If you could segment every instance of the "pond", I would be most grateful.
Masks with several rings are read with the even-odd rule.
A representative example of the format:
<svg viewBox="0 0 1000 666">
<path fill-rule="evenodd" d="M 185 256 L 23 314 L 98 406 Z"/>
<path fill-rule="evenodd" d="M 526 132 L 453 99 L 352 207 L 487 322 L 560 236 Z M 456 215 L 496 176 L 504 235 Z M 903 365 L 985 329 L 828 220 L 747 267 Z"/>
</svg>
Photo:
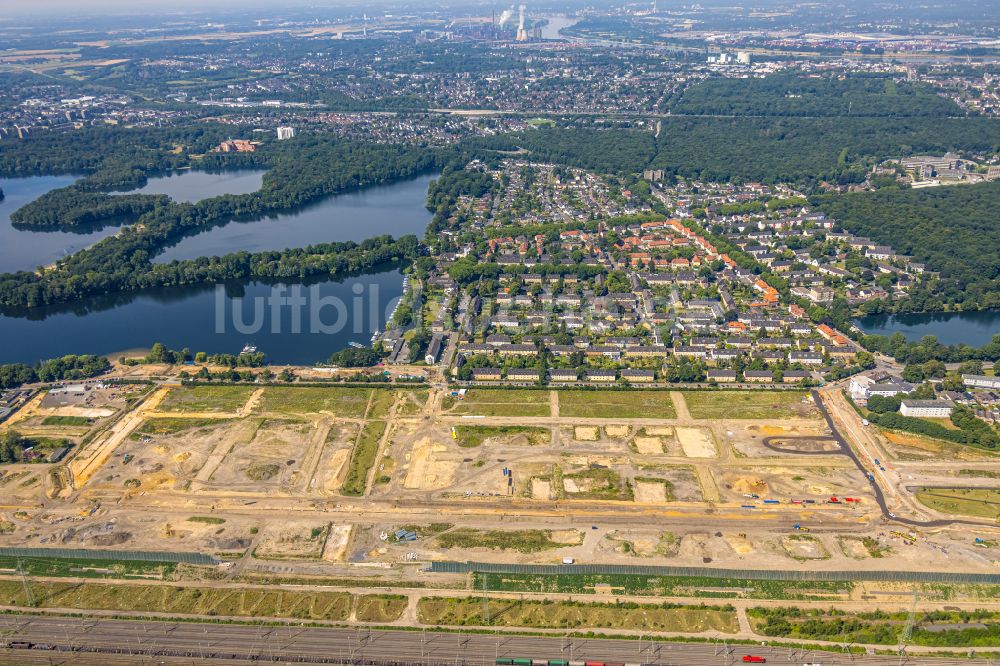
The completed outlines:
<svg viewBox="0 0 1000 666">
<path fill-rule="evenodd" d="M 964 344 L 977 347 L 987 344 L 995 334 L 1000 333 L 1000 310 L 981 311 L 887 315 L 873 315 L 861 318 L 855 322 L 865 333 L 889 336 L 898 331 L 905 335 L 907 339 L 914 342 L 927 335 L 935 335 L 940 343 L 951 345 Z"/>
</svg>

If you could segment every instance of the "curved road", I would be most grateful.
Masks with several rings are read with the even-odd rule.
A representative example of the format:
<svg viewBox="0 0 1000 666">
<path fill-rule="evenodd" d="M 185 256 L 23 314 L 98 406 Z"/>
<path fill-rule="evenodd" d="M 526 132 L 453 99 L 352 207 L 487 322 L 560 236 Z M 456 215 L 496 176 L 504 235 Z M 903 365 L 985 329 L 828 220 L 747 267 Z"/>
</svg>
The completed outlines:
<svg viewBox="0 0 1000 666">
<path fill-rule="evenodd" d="M 926 528 L 933 527 L 944 527 L 954 525 L 995 526 L 994 524 L 971 520 L 953 519 L 944 519 L 921 521 L 895 516 L 888 508 L 883 491 L 877 483 L 869 479 L 875 498 L 885 520 L 910 526 Z M 822 452 L 826 454 L 842 454 L 848 456 L 867 479 L 868 471 L 854 450 L 837 428 L 818 390 L 812 390 L 811 394 L 817 406 L 825 419 L 832 434 L 828 436 L 818 436 L 814 439 L 834 440 L 841 446 L 839 451 Z M 783 450 L 787 453 L 814 454 L 816 452 L 798 452 Z M 781 450 L 771 446 L 767 446 L 773 450 Z M 793 439 L 787 436 L 783 439 Z"/>
</svg>

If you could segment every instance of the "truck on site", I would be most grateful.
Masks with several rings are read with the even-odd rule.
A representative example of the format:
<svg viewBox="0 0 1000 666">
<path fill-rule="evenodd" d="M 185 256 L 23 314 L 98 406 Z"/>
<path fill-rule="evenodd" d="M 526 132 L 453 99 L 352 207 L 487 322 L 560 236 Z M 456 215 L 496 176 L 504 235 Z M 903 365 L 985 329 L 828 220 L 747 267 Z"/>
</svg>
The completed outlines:
<svg viewBox="0 0 1000 666">
<path fill-rule="evenodd" d="M 751 655 L 744 655 L 742 659 L 743 663 L 766 663 L 766 658 L 761 656 Z"/>
<path fill-rule="evenodd" d="M 793 529 L 800 531 L 807 532 L 811 531 L 810 530 L 809 526 L 804 526 L 800 524 L 793 524 Z"/>
</svg>

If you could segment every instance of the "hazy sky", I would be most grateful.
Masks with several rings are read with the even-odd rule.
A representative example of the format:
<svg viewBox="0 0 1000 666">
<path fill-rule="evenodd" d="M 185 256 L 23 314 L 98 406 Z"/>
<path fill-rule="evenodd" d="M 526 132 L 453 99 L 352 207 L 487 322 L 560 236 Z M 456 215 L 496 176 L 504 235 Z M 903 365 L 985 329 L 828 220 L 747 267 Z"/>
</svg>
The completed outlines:
<svg viewBox="0 0 1000 666">
<path fill-rule="evenodd" d="M 136 13 L 152 10 L 162 11 L 174 9 L 217 8 L 235 8 L 304 6 L 308 4 L 329 6 L 349 3 L 339 2 L 335 0 L 324 0 L 320 2 L 268 0 L 0 0 L 0 16 L 33 13 L 52 13 L 56 12 L 78 14 L 111 11 L 118 13 Z"/>
</svg>

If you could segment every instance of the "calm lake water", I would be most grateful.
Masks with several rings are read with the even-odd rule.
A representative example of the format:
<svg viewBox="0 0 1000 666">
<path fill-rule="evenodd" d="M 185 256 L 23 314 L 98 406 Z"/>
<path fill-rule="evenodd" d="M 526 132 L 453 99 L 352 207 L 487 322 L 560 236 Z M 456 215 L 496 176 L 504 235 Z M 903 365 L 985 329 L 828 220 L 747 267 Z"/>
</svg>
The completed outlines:
<svg viewBox="0 0 1000 666">
<path fill-rule="evenodd" d="M 98 229 L 92 227 L 73 231 L 54 231 L 20 230 L 11 225 L 10 215 L 19 208 L 52 190 L 71 185 L 79 176 L 41 176 L 35 177 L 0 179 L 0 187 L 6 196 L 0 204 L 0 273 L 35 269 L 40 266 L 49 265 L 60 258 L 85 248 L 117 232 L 117 226 L 113 225 Z M 186 171 L 149 178 L 145 186 L 132 192 L 169 195 L 178 202 L 190 202 L 224 194 L 244 194 L 260 189 L 264 171 L 243 171 L 210 172 Z"/>
<path fill-rule="evenodd" d="M 387 266 L 369 274 L 354 276 L 339 281 L 323 280 L 304 285 L 270 283 L 202 285 L 100 297 L 65 306 L 0 313 L 0 363 L 20 362 L 29 363 L 70 353 L 112 354 L 161 342 L 171 348 L 196 351 L 238 353 L 246 343 L 256 345 L 274 363 L 313 364 L 354 342 L 368 345 L 374 331 L 382 329 L 403 288 L 399 267 Z M 432 215 L 425 207 L 428 183 L 435 176 L 428 176 L 333 197 L 300 210 L 250 222 L 236 222 L 184 239 L 157 259 L 164 260 L 220 255 L 241 250 L 283 249 L 322 242 L 360 240 L 383 234 L 422 234 Z M 0 239 L 0 271 L 15 265 L 30 268 L 56 259 L 67 251 L 70 239 L 78 249 L 116 231 L 113 227 L 93 235 L 14 231 L 7 218 Z M 220 173 L 190 172 L 154 178 L 141 191 L 167 194 L 178 200 L 197 200 L 225 193 L 249 192 L 259 188 L 262 172 Z M 5 215 L 47 191 L 70 184 L 73 177 L 48 177 L 0 181 L 8 197 L 0 209 Z"/>
<path fill-rule="evenodd" d="M 359 241 L 381 234 L 390 234 L 397 238 L 407 234 L 422 235 L 433 214 L 425 208 L 428 185 L 437 175 L 429 174 L 417 178 L 331 197 L 298 210 L 250 221 L 235 221 L 183 239 L 156 257 L 154 261 L 165 262 L 208 256 L 218 256 L 242 250 L 250 251 L 279 250 L 326 242 Z"/>
<path fill-rule="evenodd" d="M 40 266 L 47 265 L 62 257 L 89 246 L 101 239 L 116 233 L 117 229 L 112 227 L 80 233 L 61 231 L 30 231 L 13 228 L 9 216 L 19 208 L 51 190 L 67 186 L 77 180 L 77 176 L 41 176 L 36 177 L 0 179 L 0 187 L 6 196 L 0 204 L 0 273 L 35 269 Z"/>
<path fill-rule="evenodd" d="M 147 179 L 147 183 L 144 187 L 129 191 L 129 193 L 148 194 L 166 194 L 176 201 L 191 203 L 223 194 L 247 194 L 261 189 L 265 170 L 243 170 L 212 172 L 186 170 Z"/>
<path fill-rule="evenodd" d="M 29 363 L 70 353 L 111 354 L 126 350 L 149 347 L 156 341 L 175 349 L 185 348 L 212 353 L 239 353 L 245 344 L 255 344 L 272 363 L 313 364 L 354 342 L 368 345 L 373 332 L 382 328 L 402 292 L 402 276 L 398 267 L 386 266 L 382 270 L 337 281 L 328 280 L 302 285 L 252 283 L 248 285 L 208 285 L 165 289 L 152 292 L 90 299 L 78 304 L 33 310 L 29 318 L 12 314 L 0 315 L 0 363 Z"/>
<path fill-rule="evenodd" d="M 1000 309 L 989 311 L 893 315 L 882 315 L 863 317 L 856 322 L 865 333 L 889 336 L 898 331 L 904 334 L 908 340 L 917 341 L 924 336 L 933 335 L 943 344 L 966 344 L 972 346 L 981 346 L 989 342 L 993 336 L 1000 332 Z"/>
</svg>

